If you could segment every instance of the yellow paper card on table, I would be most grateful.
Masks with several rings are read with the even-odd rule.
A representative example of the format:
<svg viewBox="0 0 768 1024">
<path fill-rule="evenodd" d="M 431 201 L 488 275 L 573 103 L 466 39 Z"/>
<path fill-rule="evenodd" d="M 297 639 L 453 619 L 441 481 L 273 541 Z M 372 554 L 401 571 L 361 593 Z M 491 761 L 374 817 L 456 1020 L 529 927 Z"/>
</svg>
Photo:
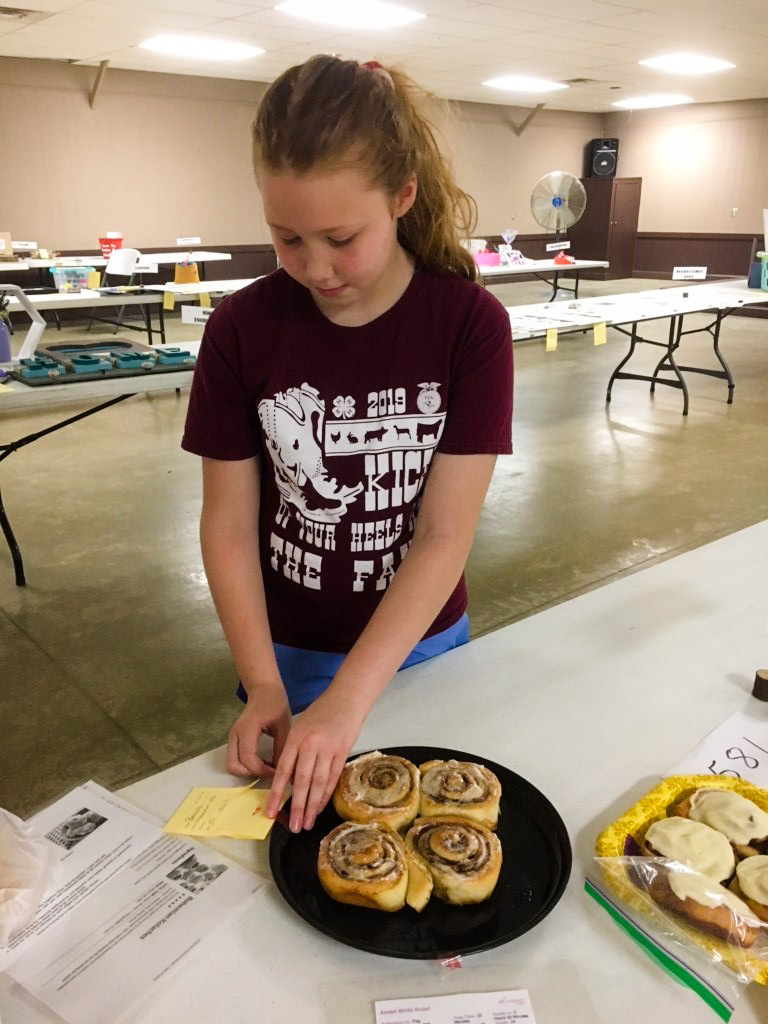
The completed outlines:
<svg viewBox="0 0 768 1024">
<path fill-rule="evenodd" d="M 204 306 L 206 307 L 210 307 L 210 297 L 208 293 L 200 293 L 199 298 L 199 304 L 202 308 Z"/>
<path fill-rule="evenodd" d="M 173 291 L 163 291 L 163 310 L 173 310 L 175 305 L 175 297 Z"/>
<path fill-rule="evenodd" d="M 607 339 L 606 328 L 606 322 L 595 324 L 593 328 L 594 344 L 596 346 L 606 344 Z"/>
<path fill-rule="evenodd" d="M 546 330 L 545 351 L 550 352 L 557 350 L 557 339 L 558 333 L 557 328 L 549 328 Z"/>
<path fill-rule="evenodd" d="M 163 831 L 168 833 L 202 837 L 212 837 L 217 836 L 242 839 L 266 839 L 274 822 L 263 814 L 270 790 L 246 787 L 194 787 L 164 826 Z"/>
</svg>

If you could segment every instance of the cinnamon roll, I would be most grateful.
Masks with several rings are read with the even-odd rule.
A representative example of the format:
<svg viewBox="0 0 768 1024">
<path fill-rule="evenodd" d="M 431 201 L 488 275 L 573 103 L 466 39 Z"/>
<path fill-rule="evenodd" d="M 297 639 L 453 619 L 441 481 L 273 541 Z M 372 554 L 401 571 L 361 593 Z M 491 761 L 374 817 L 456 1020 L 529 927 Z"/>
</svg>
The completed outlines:
<svg viewBox="0 0 768 1024">
<path fill-rule="evenodd" d="M 318 856 L 318 875 L 322 887 L 331 898 L 339 902 L 391 912 L 399 910 L 404 906 L 408 880 L 408 870 L 404 845 L 399 835 L 385 824 L 342 822 L 321 840 Z"/>
<path fill-rule="evenodd" d="M 430 817 L 454 814 L 476 821 L 490 829 L 495 829 L 498 820 L 501 786 L 495 774 L 482 764 L 452 760 L 445 761 L 435 760 L 421 765 L 421 793 L 419 811 L 420 817 Z"/>
<path fill-rule="evenodd" d="M 752 801 L 733 791 L 714 788 L 703 788 L 696 790 L 677 804 L 672 811 L 676 815 L 706 824 L 724 834 L 732 845 L 737 856 L 741 858 L 768 853 L 768 814 Z"/>
<path fill-rule="evenodd" d="M 694 925 L 699 929 L 715 936 L 732 945 L 747 948 L 755 943 L 762 923 L 744 902 L 732 892 L 704 875 L 691 870 L 666 868 L 660 870 L 651 882 L 648 893 L 655 902 Z"/>
<path fill-rule="evenodd" d="M 343 819 L 362 823 L 375 821 L 385 822 L 394 829 L 404 829 L 415 819 L 419 809 L 420 776 L 416 766 L 404 758 L 375 751 L 348 762 L 342 772 L 333 795 L 333 805 L 338 815 Z"/>
<path fill-rule="evenodd" d="M 449 904 L 466 904 L 482 902 L 490 896 L 498 881 L 502 860 L 501 844 L 497 836 L 483 825 L 456 815 L 447 815 L 440 817 L 418 818 L 406 835 L 405 844 L 410 873 L 427 871 L 432 877 L 435 895 Z M 416 891 L 410 894 L 421 900 L 424 895 L 424 886 L 419 882 L 412 886 Z M 418 909 L 422 908 L 411 902 Z"/>
<path fill-rule="evenodd" d="M 646 832 L 641 851 L 648 856 L 660 856 L 680 863 L 720 883 L 730 878 L 735 870 L 735 857 L 731 845 L 726 837 L 706 824 L 677 816 L 658 820 L 651 824 Z"/>
<path fill-rule="evenodd" d="M 736 867 L 736 877 L 730 887 L 735 894 L 746 903 L 756 916 L 763 922 L 768 925 L 768 855 L 755 855 L 744 859 Z"/>
</svg>

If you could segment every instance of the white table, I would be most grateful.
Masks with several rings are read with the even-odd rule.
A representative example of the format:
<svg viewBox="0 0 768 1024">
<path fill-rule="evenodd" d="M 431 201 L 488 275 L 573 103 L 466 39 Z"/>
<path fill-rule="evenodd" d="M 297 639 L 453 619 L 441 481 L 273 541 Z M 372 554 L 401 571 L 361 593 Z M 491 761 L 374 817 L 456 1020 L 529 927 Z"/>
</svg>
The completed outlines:
<svg viewBox="0 0 768 1024">
<path fill-rule="evenodd" d="M 180 250 L 175 252 L 147 253 L 142 252 L 142 260 L 149 263 L 166 264 L 174 264 L 189 257 L 193 262 L 202 263 L 216 261 L 231 260 L 231 254 L 222 252 L 201 250 Z M 55 267 L 72 267 L 85 266 L 102 267 L 106 265 L 108 259 L 102 256 L 75 255 L 43 259 L 32 258 L 25 260 L 27 267 L 33 269 L 47 269 Z"/>
<path fill-rule="evenodd" d="M 25 271 L 30 269 L 28 262 L 14 261 L 0 261 L 0 273 Z"/>
<path fill-rule="evenodd" d="M 177 299 L 192 298 L 199 298 L 205 295 L 228 295 L 252 283 L 259 278 L 249 278 L 245 279 L 235 279 L 179 284 L 171 282 L 143 286 L 148 290 L 162 292 L 165 309 L 173 305 Z"/>
<path fill-rule="evenodd" d="M 580 271 L 586 269 L 608 268 L 610 263 L 604 261 L 575 259 L 573 263 L 566 265 L 555 263 L 553 259 L 531 260 L 527 265 L 477 266 L 477 280 L 485 286 L 491 281 L 509 280 L 522 275 L 532 275 L 542 280 L 552 279 L 553 290 L 550 301 L 554 300 L 559 289 L 573 292 L 574 298 L 578 298 L 578 291 Z M 560 276 L 565 273 L 574 273 L 574 288 L 565 288 L 562 284 L 558 284 Z"/>
<path fill-rule="evenodd" d="M 476 640 L 458 650 L 400 673 L 371 711 L 355 749 L 427 743 L 468 751 L 505 765 L 531 782 L 551 800 L 567 824 L 574 850 L 574 868 L 563 899 L 537 927 L 505 946 L 465 958 L 463 969 L 446 976 L 427 963 L 383 958 L 349 948 L 313 930 L 291 910 L 273 884 L 259 897 L 252 911 L 215 936 L 133 1020 L 137 1024 L 261 1022 L 268 1024 L 372 1024 L 371 999 L 453 991 L 528 987 L 539 1024 L 638 1024 L 713 1024 L 717 1019 L 699 998 L 658 969 L 582 890 L 597 834 L 629 807 L 706 734 L 737 710 L 768 717 L 768 707 L 749 697 L 755 670 L 768 664 L 768 612 L 764 571 L 768 561 L 768 521 L 629 576 Z M 192 786 L 239 784 L 225 775 L 222 749 L 215 750 L 125 788 L 122 795 L 165 821 Z M 768 989 L 752 984 L 740 1000 L 731 1024 L 764 1024 L 768 1018 Z M 39 1024 L 52 1018 L 0 986 L 3 1024 Z M 266 844 L 217 840 L 213 845 L 269 878 Z"/>
<path fill-rule="evenodd" d="M 131 397 L 136 394 L 188 388 L 191 384 L 194 367 L 166 371 L 119 377 L 106 377 L 95 380 L 74 381 L 66 383 L 34 386 L 17 380 L 0 385 L 0 413 L 22 407 L 54 405 L 69 401 L 95 401 L 94 405 L 84 411 L 64 418 L 44 429 L 11 441 L 0 441 L 0 463 L 19 449 L 49 434 Z M 6 513 L 0 492 L 0 527 L 12 556 L 16 584 L 23 587 L 26 582 L 22 556 Z M 195 340 L 179 346 L 196 356 L 201 341 Z"/>
<path fill-rule="evenodd" d="M 123 324 L 124 327 L 143 332 L 146 328 L 149 344 L 153 342 L 153 331 L 150 307 L 158 307 L 159 326 L 153 329 L 160 334 L 161 342 L 165 344 L 165 330 L 161 295 L 153 294 L 135 294 L 127 292 L 116 294 L 103 294 L 100 290 L 82 289 L 76 292 L 40 294 L 25 294 L 32 306 L 38 310 L 57 310 L 100 307 L 120 307 L 132 305 L 141 307 L 145 318 L 145 328 L 139 328 L 133 325 Z M 19 358 L 28 358 L 34 355 L 39 339 L 38 337 L 33 343 L 27 339 L 19 351 Z M 9 299 L 9 312 L 20 311 L 24 306 L 16 296 Z"/>
<path fill-rule="evenodd" d="M 688 414 L 689 398 L 687 384 L 682 371 L 707 375 L 728 381 L 728 404 L 732 403 L 735 383 L 719 347 L 720 331 L 724 318 L 743 306 L 768 304 L 768 292 L 749 288 L 745 280 L 647 290 L 558 303 L 551 302 L 508 307 L 513 340 L 544 337 L 551 331 L 561 334 L 587 330 L 599 324 L 614 328 L 630 339 L 628 352 L 615 368 L 608 382 L 606 401 L 610 402 L 614 380 L 629 379 L 649 382 L 651 393 L 657 384 L 679 388 L 683 393 L 683 416 Z M 676 363 L 675 355 L 684 336 L 703 332 L 709 333 L 720 369 L 697 366 L 683 366 Z M 639 345 L 643 343 L 662 348 L 664 352 L 652 374 L 637 374 L 623 370 Z M 638 332 L 638 323 L 669 319 L 667 342 L 642 337 Z M 685 329 L 685 318 L 692 313 L 714 312 L 714 319 L 707 326 Z M 675 375 L 669 379 L 658 375 L 669 371 Z"/>
</svg>

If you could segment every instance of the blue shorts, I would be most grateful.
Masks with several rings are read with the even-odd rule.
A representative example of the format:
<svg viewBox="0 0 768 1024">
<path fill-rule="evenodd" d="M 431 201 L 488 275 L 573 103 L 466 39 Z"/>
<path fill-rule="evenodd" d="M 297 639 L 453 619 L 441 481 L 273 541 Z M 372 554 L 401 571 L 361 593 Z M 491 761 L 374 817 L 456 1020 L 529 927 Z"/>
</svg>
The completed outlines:
<svg viewBox="0 0 768 1024">
<path fill-rule="evenodd" d="M 295 714 L 303 710 L 317 698 L 330 684 L 346 655 L 342 653 L 317 651 L 292 647 L 280 644 L 273 644 L 278 666 L 288 697 L 291 711 Z M 413 649 L 400 667 L 404 669 L 467 643 L 469 639 L 469 620 L 466 612 L 454 625 L 439 633 L 424 639 Z M 247 694 L 240 681 L 237 690 L 237 695 L 243 702 L 247 702 Z"/>
</svg>

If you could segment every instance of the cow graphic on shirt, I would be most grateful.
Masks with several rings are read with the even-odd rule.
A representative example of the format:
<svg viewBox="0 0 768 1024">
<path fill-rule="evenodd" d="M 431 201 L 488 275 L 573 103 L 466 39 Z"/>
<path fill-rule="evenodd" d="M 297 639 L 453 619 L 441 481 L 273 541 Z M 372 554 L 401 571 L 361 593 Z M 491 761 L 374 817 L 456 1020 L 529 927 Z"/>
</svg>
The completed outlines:
<svg viewBox="0 0 768 1024">
<path fill-rule="evenodd" d="M 325 404 L 317 390 L 304 382 L 300 387 L 289 388 L 286 392 L 277 393 L 273 399 L 265 399 L 258 403 L 258 415 L 267 440 L 267 447 L 274 466 L 277 487 L 286 504 L 293 506 L 306 518 L 319 522 L 338 523 L 363 489 L 362 483 L 344 487 L 330 476 L 325 465 L 322 441 L 325 416 Z"/>
</svg>

